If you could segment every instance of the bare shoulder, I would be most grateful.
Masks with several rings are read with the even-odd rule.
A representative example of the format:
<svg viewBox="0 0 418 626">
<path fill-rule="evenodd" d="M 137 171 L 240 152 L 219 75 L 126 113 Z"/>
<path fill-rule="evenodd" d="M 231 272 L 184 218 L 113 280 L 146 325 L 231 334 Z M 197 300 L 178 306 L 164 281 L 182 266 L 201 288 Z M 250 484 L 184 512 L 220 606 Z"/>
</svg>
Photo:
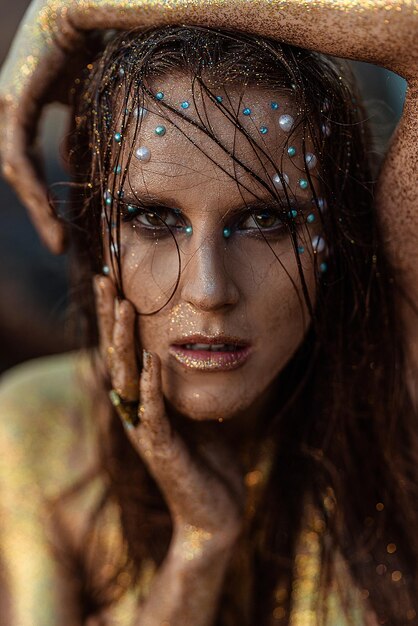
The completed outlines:
<svg viewBox="0 0 418 626">
<path fill-rule="evenodd" d="M 0 593 L 10 610 L 6 623 L 10 624 L 47 626 L 58 623 L 78 624 L 78 595 L 77 582 L 68 570 L 64 559 L 57 558 L 57 554 L 64 553 L 61 538 L 56 531 L 53 505 L 77 483 L 85 486 L 66 502 L 63 526 L 70 519 L 68 541 L 72 542 L 81 531 L 86 519 L 103 491 L 103 481 L 97 473 L 97 460 L 94 421 L 86 380 L 89 375 L 89 358 L 82 353 L 71 353 L 29 361 L 5 373 L 0 380 Z"/>
<path fill-rule="evenodd" d="M 14 462 L 16 453 L 20 458 L 20 464 L 30 468 L 33 479 L 52 496 L 54 491 L 64 488 L 66 483 L 70 484 L 78 473 L 86 470 L 93 461 L 94 433 L 94 419 L 87 387 L 90 366 L 88 354 L 80 352 L 71 353 L 36 359 L 20 365 L 5 373 L 0 380 L 0 427 L 2 455 L 9 463 Z"/>
</svg>

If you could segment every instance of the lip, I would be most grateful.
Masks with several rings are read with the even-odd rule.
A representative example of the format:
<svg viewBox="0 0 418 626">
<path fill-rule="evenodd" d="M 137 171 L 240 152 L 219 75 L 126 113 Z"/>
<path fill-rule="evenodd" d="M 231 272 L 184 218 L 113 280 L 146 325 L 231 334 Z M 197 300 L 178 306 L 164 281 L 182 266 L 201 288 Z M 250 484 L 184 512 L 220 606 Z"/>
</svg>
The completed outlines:
<svg viewBox="0 0 418 626">
<path fill-rule="evenodd" d="M 248 359 L 252 351 L 251 346 L 248 342 L 239 337 L 218 334 L 214 335 L 195 334 L 190 336 L 176 338 L 169 348 L 169 354 L 178 362 L 182 365 L 190 369 L 204 371 L 228 371 L 236 369 L 244 365 Z M 238 347 L 233 351 L 222 351 L 210 352 L 202 350 L 191 350 L 186 348 L 186 344 L 194 344 L 192 343 L 208 344 L 232 344 Z"/>
</svg>

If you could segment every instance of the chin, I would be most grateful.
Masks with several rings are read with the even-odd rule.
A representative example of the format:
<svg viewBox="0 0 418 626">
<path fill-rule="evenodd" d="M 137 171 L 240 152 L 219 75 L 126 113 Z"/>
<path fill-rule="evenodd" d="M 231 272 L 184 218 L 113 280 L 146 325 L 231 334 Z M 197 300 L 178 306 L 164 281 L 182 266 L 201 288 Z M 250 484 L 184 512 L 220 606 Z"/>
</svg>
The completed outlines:
<svg viewBox="0 0 418 626">
<path fill-rule="evenodd" d="M 170 407 L 179 413 L 190 419 L 197 421 L 215 421 L 221 418 L 225 420 L 232 419 L 250 407 L 251 401 L 246 399 L 235 390 L 235 393 L 226 395 L 218 393 L 211 393 L 194 387 L 190 389 L 164 389 L 164 395 Z"/>
</svg>

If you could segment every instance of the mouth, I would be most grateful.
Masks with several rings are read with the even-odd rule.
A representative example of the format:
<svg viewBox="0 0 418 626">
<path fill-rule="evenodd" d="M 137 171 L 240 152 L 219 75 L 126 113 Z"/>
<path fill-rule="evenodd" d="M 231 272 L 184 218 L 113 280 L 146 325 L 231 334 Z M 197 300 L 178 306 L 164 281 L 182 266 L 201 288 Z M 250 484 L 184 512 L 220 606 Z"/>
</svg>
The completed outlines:
<svg viewBox="0 0 418 626">
<path fill-rule="evenodd" d="M 237 338 L 218 335 L 214 337 L 209 337 L 201 335 L 195 335 L 191 337 L 177 339 L 174 343 L 170 345 L 169 354 L 185 367 L 196 370 L 211 371 L 223 371 L 236 369 L 244 365 L 251 353 L 251 347 L 249 343 Z"/>
</svg>

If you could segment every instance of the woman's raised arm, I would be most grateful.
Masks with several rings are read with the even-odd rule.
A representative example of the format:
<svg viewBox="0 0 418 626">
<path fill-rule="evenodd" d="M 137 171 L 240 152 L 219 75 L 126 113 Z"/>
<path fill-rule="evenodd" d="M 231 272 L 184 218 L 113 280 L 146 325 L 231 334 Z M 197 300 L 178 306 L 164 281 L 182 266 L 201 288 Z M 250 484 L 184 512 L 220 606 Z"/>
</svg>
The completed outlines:
<svg viewBox="0 0 418 626">
<path fill-rule="evenodd" d="M 413 82 L 418 64 L 418 0 L 365 1 L 357 0 L 203 0 L 171 0 L 125 0 L 34 0 L 25 15 L 0 76 L 0 117 L 2 129 L 0 152 L 3 172 L 29 210 L 32 219 L 39 229 L 46 244 L 56 253 L 64 251 L 65 230 L 49 206 L 45 187 L 39 176 L 39 165 L 34 149 L 39 116 L 45 101 L 57 99 L 57 88 L 63 75 L 67 74 L 77 50 L 82 48 L 85 33 L 94 29 L 128 29 L 175 23 L 237 29 L 273 37 L 292 44 L 339 56 L 368 61 L 386 66 Z M 403 147 L 412 155 L 413 151 L 409 141 L 404 139 Z M 397 172 L 397 157 L 392 153 L 391 166 Z M 402 124 L 403 138 L 408 128 Z M 401 198 L 406 193 L 400 188 Z"/>
<path fill-rule="evenodd" d="M 4 174 L 28 208 L 46 243 L 55 253 L 64 249 L 64 228 L 49 207 L 44 186 L 38 175 L 38 166 L 33 152 L 38 118 L 44 102 L 55 97 L 54 91 L 61 77 L 68 72 L 69 63 L 83 43 L 85 34 L 94 29 L 128 29 L 174 23 L 236 29 L 273 37 L 291 44 L 342 57 L 366 61 L 384 66 L 402 75 L 409 84 L 404 114 L 397 130 L 379 179 L 378 203 L 398 281 L 418 307 L 418 225 L 416 191 L 418 146 L 418 0 L 222 0 L 125 0 L 34 0 L 21 25 L 0 77 L 0 119 L 2 123 L 0 154 Z M 418 333 L 412 308 L 406 313 L 407 337 L 418 355 Z"/>
</svg>

